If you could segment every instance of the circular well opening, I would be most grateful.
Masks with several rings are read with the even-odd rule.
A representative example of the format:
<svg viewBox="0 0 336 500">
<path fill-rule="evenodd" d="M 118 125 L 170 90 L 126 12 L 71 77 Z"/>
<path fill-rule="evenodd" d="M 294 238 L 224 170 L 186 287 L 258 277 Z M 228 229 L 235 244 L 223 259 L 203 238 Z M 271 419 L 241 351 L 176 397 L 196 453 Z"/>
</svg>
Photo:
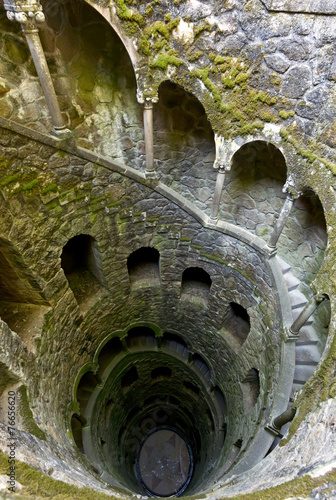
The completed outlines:
<svg viewBox="0 0 336 500">
<path fill-rule="evenodd" d="M 165 426 L 161 426 L 153 429 L 146 434 L 140 445 L 136 466 L 137 476 L 143 487 L 149 496 L 158 496 L 162 497 L 175 496 L 179 496 L 187 487 L 191 479 L 193 470 L 193 457 L 191 449 L 186 439 L 179 430 L 173 427 Z"/>
</svg>

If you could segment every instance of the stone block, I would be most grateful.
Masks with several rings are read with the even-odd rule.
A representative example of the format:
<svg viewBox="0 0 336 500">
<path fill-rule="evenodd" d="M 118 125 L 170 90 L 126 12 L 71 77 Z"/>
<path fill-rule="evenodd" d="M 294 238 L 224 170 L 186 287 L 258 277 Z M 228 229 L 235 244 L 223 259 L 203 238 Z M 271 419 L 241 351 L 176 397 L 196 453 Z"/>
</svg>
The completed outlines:
<svg viewBox="0 0 336 500">
<path fill-rule="evenodd" d="M 280 73 L 283 73 L 289 68 L 290 64 L 288 60 L 284 57 L 278 54 L 273 54 L 275 55 L 271 55 L 265 56 L 265 61 L 268 67 Z"/>
<path fill-rule="evenodd" d="M 298 65 L 289 69 L 285 75 L 281 91 L 282 91 L 282 94 L 289 98 L 296 99 L 302 97 L 309 88 L 311 84 L 312 76 L 310 67 L 307 65 Z"/>
</svg>

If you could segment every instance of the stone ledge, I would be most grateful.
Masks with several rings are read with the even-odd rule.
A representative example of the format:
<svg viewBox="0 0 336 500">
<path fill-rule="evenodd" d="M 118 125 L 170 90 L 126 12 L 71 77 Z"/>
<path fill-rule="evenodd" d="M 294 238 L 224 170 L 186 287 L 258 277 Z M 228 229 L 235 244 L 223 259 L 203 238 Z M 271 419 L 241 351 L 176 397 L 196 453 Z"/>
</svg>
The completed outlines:
<svg viewBox="0 0 336 500">
<path fill-rule="evenodd" d="M 261 0 L 264 5 L 268 10 L 275 11 L 293 13 L 304 13 L 329 15 L 336 14 L 336 0 Z"/>
</svg>

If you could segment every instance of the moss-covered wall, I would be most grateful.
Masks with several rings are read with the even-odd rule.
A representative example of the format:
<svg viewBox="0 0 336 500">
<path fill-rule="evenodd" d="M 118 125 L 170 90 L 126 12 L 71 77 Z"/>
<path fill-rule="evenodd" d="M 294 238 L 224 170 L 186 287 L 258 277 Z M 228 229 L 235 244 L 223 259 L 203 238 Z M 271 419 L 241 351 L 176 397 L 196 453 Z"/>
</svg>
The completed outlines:
<svg viewBox="0 0 336 500">
<path fill-rule="evenodd" d="M 298 400 L 299 411 L 294 426 L 321 400 L 335 395 L 334 310 L 335 282 L 335 182 L 334 125 L 335 109 L 333 47 L 336 39 L 331 17 L 269 12 L 259 0 L 240 2 L 140 1 L 93 2 L 139 56 L 131 62 L 124 47 L 106 20 L 86 3 L 43 1 L 47 22 L 40 35 L 63 114 L 72 134 L 63 144 L 47 138 L 52 125 L 34 67 L 19 26 L 6 20 L 4 9 L 0 5 L 0 116 L 9 119 L 0 136 L 1 263 L 8 269 L 2 273 L 1 306 L 1 373 L 10 383 L 25 380 L 33 416 L 49 438 L 71 448 L 70 419 L 73 410 L 73 383 L 84 364 L 92 362 L 102 340 L 139 322 L 154 322 L 162 332 L 181 330 L 193 350 L 206 353 L 217 383 L 223 388 L 229 406 L 227 451 L 236 441 L 247 450 L 251 438 L 265 423 L 276 393 L 281 358 L 282 317 L 265 255 L 249 235 L 239 241 L 230 232 L 206 227 L 215 184 L 214 157 L 214 132 L 226 139 L 232 168 L 227 175 L 219 217 L 267 240 L 285 198 L 280 191 L 288 174 L 305 194 L 297 201 L 279 242 L 279 254 L 291 264 L 307 297 L 312 295 L 309 285 L 330 297 L 332 318 L 323 363 Z M 161 285 L 131 287 L 127 269 L 127 257 L 141 246 L 153 246 L 160 252 Z M 95 239 L 95 277 L 87 270 L 66 277 L 61 267 L 61 251 L 69 239 L 82 233 Z M 145 160 L 141 105 L 136 102 L 136 94 L 160 98 L 154 109 L 155 164 L 159 180 L 170 187 L 171 191 L 139 174 Z M 186 267 L 202 267 L 212 279 L 208 303 L 180 298 L 182 274 Z M 242 305 L 250 316 L 251 331 L 243 346 L 233 338 L 228 319 L 232 302 Z M 260 394 L 251 412 L 243 398 L 251 399 L 251 392 L 240 386 L 250 369 L 259 370 Z M 46 135 L 32 138 L 31 134 L 10 132 L 14 121 Z M 114 159 L 131 167 L 124 176 L 122 167 L 110 163 Z M 103 157 L 87 157 L 87 149 Z M 85 149 L 75 151 L 73 141 Z"/>
<path fill-rule="evenodd" d="M 29 157 L 21 158 L 21 152 L 34 143 L 20 135 L 3 130 L 1 142 L 17 151 L 16 161 L 7 168 L 2 189 L 2 236 L 8 238 L 17 248 L 51 307 L 41 317 L 40 332 L 29 335 L 23 325 L 18 336 L 9 332 L 3 337 L 9 346 L 13 334 L 23 353 L 15 362 L 22 365 L 20 375 L 26 379 L 34 413 L 44 431 L 62 444 L 69 446 L 67 435 L 73 401 L 73 384 L 80 368 L 87 362 L 93 362 L 96 349 L 107 335 L 141 322 L 157 324 L 162 331 L 183 332 L 183 336 L 195 352 L 206 352 L 215 381 L 224 391 L 230 411 L 228 415 L 229 436 L 226 449 L 240 438 L 244 448 L 258 425 L 268 417 L 262 414 L 266 398 L 271 402 L 277 391 L 277 375 L 280 369 L 282 320 L 277 295 L 272 292 L 272 278 L 264 255 L 236 238 L 203 228 L 195 219 L 150 187 L 150 182 L 136 182 L 105 167 L 87 161 L 79 155 L 66 154 L 61 150 L 35 142 L 35 150 L 39 150 L 40 161 L 35 157 L 35 167 L 28 166 Z M 102 278 L 101 283 L 89 273 L 78 271 L 74 281 L 65 278 L 60 259 L 64 245 L 77 234 L 89 234 L 96 240 L 96 253 Z M 160 253 L 160 286 L 151 286 L 151 280 L 131 289 L 126 260 L 133 251 L 145 246 L 155 247 Z M 210 275 L 212 282 L 207 304 L 180 298 L 182 274 L 187 267 L 201 267 Z M 241 304 L 249 313 L 252 330 L 243 345 L 232 343 L 227 320 L 230 302 Z M 254 408 L 244 416 L 240 384 L 251 367 L 260 372 L 260 396 Z M 34 247 L 28 244 L 34 237 Z M 13 354 L 8 346 L 8 358 Z M 20 217 L 13 217 L 13 213 L 20 213 Z M 57 386 L 50 383 L 57 379 Z M 10 218 L 13 223 L 5 225 Z"/>
</svg>

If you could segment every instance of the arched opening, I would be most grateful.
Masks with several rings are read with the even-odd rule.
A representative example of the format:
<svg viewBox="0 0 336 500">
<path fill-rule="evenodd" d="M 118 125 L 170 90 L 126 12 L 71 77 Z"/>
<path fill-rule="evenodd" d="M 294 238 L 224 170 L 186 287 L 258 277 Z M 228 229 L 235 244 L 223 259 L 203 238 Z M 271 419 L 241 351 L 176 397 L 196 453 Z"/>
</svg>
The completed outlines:
<svg viewBox="0 0 336 500">
<path fill-rule="evenodd" d="M 143 144 L 143 130 L 141 106 L 136 102 L 136 81 L 133 66 L 125 46 L 112 26 L 95 7 L 84 1 L 77 1 L 56 2 L 52 0 L 42 0 L 47 23 L 40 29 L 42 43 L 47 57 L 51 74 L 62 109 L 67 116 L 70 128 L 74 133 L 78 145 L 85 148 L 124 162 L 130 162 L 134 168 L 141 168 Z"/>
<path fill-rule="evenodd" d="M 124 374 L 121 380 L 121 386 L 123 389 L 127 389 L 133 385 L 138 379 L 139 378 L 137 369 L 135 368 L 137 367 L 132 367 Z"/>
<path fill-rule="evenodd" d="M 229 335 L 230 338 L 226 339 L 232 344 L 233 347 L 239 347 L 243 345 L 247 338 L 250 331 L 250 319 L 249 315 L 247 311 L 244 307 L 237 303 L 231 302 L 228 306 L 225 315 L 223 324 L 221 330 L 224 335 Z"/>
<path fill-rule="evenodd" d="M 278 243 L 278 255 L 292 267 L 292 271 L 297 278 L 308 286 L 315 278 L 323 261 L 326 245 L 327 247 L 327 236 L 326 223 L 323 208 L 319 198 L 313 190 L 309 189 L 304 189 L 302 194 L 295 202 Z"/>
<path fill-rule="evenodd" d="M 119 337 L 113 337 L 104 345 L 99 354 L 98 361 L 99 367 L 98 371 L 98 375 L 101 377 L 105 370 L 113 359 L 120 353 L 123 349 L 122 343 Z"/>
<path fill-rule="evenodd" d="M 82 429 L 86 422 L 86 419 L 76 413 L 72 415 L 71 420 L 71 426 L 72 436 L 76 445 L 82 453 L 84 451 L 83 447 L 82 434 Z"/>
<path fill-rule="evenodd" d="M 156 285 L 160 284 L 160 254 L 155 248 L 149 247 L 142 247 L 131 254 L 127 260 L 127 265 L 131 286 L 139 286 L 147 284 L 152 285 Z"/>
<path fill-rule="evenodd" d="M 92 394 L 98 383 L 97 376 L 91 371 L 89 371 L 84 374 L 80 380 L 77 388 L 76 397 L 79 406 L 81 418 L 85 416 L 86 408 Z"/>
<path fill-rule="evenodd" d="M 151 378 L 154 380 L 164 378 L 170 378 L 172 375 L 172 369 L 168 367 L 162 366 L 156 368 L 151 371 Z"/>
<path fill-rule="evenodd" d="M 245 412 L 251 410 L 256 404 L 259 396 L 260 390 L 259 372 L 256 368 L 251 368 L 247 373 L 245 377 L 242 381 L 243 399 Z"/>
<path fill-rule="evenodd" d="M 155 332 L 151 328 L 145 327 L 134 327 L 128 331 L 127 338 L 127 343 L 128 347 L 134 349 L 138 349 L 155 348 L 157 344 L 157 340 L 155 336 Z"/>
<path fill-rule="evenodd" d="M 61 266 L 78 303 L 81 307 L 87 309 L 90 305 L 90 298 L 100 292 L 103 279 L 101 268 L 101 264 L 100 253 L 95 239 L 89 235 L 84 234 L 72 237 L 63 248 L 61 256 Z"/>
<path fill-rule="evenodd" d="M 183 272 L 182 277 L 181 300 L 186 300 L 192 302 L 200 303 L 206 305 L 208 301 L 208 298 L 212 281 L 209 274 L 203 269 L 198 267 L 192 267 L 188 268 Z"/>
<path fill-rule="evenodd" d="M 22 257 L 9 241 L 0 239 L 0 317 L 13 331 L 17 332 L 29 347 L 32 347 L 32 337 L 41 333 L 44 317 L 49 308 L 49 304 L 44 297 L 37 282 L 23 261 Z"/>
<path fill-rule="evenodd" d="M 199 100 L 192 94 L 179 85 L 170 81 L 164 81 L 159 88 L 159 100 L 154 109 L 154 156 L 157 162 L 157 170 L 161 181 L 174 189 L 205 211 L 209 211 L 211 207 L 212 195 L 215 186 L 216 174 L 213 168 L 213 164 L 215 157 L 215 148 L 214 135 L 203 106 Z"/>
<path fill-rule="evenodd" d="M 211 379 L 211 370 L 209 366 L 205 361 L 200 355 L 196 353 L 196 354 L 193 355 L 193 360 L 194 364 L 197 369 L 202 375 L 206 380 L 209 383 Z"/>
<path fill-rule="evenodd" d="M 187 345 L 183 339 L 179 336 L 178 335 L 166 332 L 163 336 L 162 343 L 162 349 L 165 350 L 170 350 L 176 353 L 185 358 L 188 358 L 189 354 L 189 351 Z"/>
<path fill-rule="evenodd" d="M 233 156 L 231 170 L 226 175 L 219 213 L 221 218 L 236 225 L 243 227 L 267 240 L 271 234 L 276 216 L 280 213 L 286 196 L 282 191 L 287 177 L 287 171 L 285 159 L 280 150 L 270 143 L 262 141 L 253 141 L 243 145 Z"/>
</svg>

